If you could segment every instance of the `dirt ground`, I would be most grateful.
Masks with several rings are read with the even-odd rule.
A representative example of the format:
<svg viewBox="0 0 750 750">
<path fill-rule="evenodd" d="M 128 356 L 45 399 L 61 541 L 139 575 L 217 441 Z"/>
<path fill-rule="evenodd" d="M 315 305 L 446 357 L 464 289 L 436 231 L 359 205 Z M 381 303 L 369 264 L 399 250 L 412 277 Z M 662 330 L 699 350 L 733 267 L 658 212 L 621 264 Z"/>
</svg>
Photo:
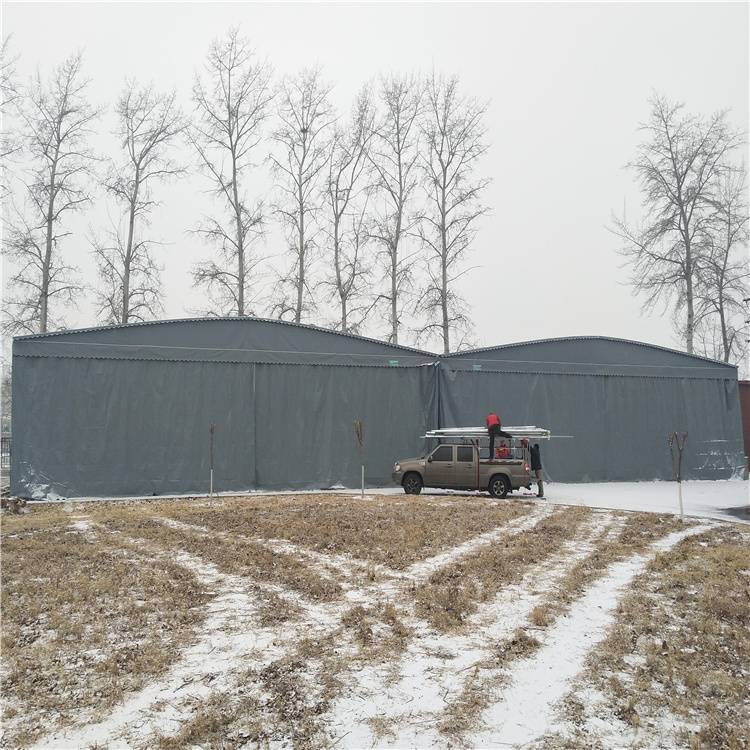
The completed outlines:
<svg viewBox="0 0 750 750">
<path fill-rule="evenodd" d="M 357 498 L 338 493 L 186 500 L 30 505 L 25 514 L 2 516 L 2 747 L 11 747 L 313 747 L 621 747 L 750 748 L 750 526 L 705 520 L 682 523 L 671 516 L 550 505 L 540 501 L 441 496 Z"/>
</svg>

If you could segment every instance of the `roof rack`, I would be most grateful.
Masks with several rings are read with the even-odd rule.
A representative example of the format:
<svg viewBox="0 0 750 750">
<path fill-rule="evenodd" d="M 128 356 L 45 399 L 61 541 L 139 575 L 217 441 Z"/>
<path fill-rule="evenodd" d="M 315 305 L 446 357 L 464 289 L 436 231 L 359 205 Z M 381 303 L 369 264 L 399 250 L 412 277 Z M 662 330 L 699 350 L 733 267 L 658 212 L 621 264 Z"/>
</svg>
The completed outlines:
<svg viewBox="0 0 750 750">
<path fill-rule="evenodd" d="M 463 427 L 459 428 L 445 428 L 428 430 L 423 438 L 440 439 L 458 438 L 475 439 L 488 439 L 488 430 L 483 427 Z M 509 433 L 515 438 L 519 439 L 523 438 L 539 440 L 546 440 L 552 437 L 549 430 L 531 425 L 525 426 L 503 426 L 503 431 Z"/>
</svg>

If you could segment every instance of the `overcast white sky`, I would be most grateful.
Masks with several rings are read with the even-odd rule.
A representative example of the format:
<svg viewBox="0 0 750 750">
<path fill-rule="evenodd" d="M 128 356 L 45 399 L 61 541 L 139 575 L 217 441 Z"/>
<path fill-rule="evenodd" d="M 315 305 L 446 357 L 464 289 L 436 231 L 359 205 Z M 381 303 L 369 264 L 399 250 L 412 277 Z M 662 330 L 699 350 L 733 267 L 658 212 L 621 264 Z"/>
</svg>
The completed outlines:
<svg viewBox="0 0 750 750">
<path fill-rule="evenodd" d="M 483 222 L 468 263 L 479 268 L 465 277 L 462 288 L 471 305 L 479 345 L 565 335 L 602 334 L 675 346 L 669 314 L 641 315 L 641 301 L 631 296 L 615 239 L 606 229 L 613 210 L 637 217 L 640 199 L 625 164 L 633 155 L 652 89 L 685 101 L 689 109 L 702 114 L 729 107 L 734 126 L 748 129 L 748 3 L 590 4 L 202 4 L 24 4 L 4 2 L 2 11 L 3 35 L 11 34 L 22 80 L 38 66 L 44 74 L 76 48 L 83 48 L 92 101 L 112 105 L 127 75 L 166 89 L 175 86 L 186 110 L 194 70 L 200 65 L 211 39 L 237 24 L 281 75 L 318 62 L 335 87 L 334 102 L 346 113 L 356 89 L 382 71 L 439 71 L 460 76 L 465 93 L 490 100 L 487 123 L 491 147 L 479 170 L 494 181 L 484 197 L 493 212 Z M 157 190 L 163 203 L 152 223 L 152 236 L 166 243 L 158 255 L 165 269 L 166 317 L 181 317 L 204 304 L 190 282 L 190 268 L 210 251 L 187 231 L 205 209 L 204 181 L 195 175 Z M 75 234 L 64 242 L 64 253 L 93 282 L 94 266 L 85 234 L 88 226 L 102 226 L 107 209 L 101 198 L 93 209 L 70 224 Z M 92 304 L 83 299 L 79 310 L 67 317 L 73 325 L 93 324 Z M 281 251 L 281 236 L 270 233 L 265 252 L 272 257 Z M 268 190 L 268 177 L 260 171 L 251 191 L 261 195 Z M 367 333 L 384 335 L 386 322 L 374 320 Z M 114 128 L 110 110 L 99 126 L 105 134 Z M 103 151 L 112 146 L 106 134 L 96 142 Z"/>
</svg>

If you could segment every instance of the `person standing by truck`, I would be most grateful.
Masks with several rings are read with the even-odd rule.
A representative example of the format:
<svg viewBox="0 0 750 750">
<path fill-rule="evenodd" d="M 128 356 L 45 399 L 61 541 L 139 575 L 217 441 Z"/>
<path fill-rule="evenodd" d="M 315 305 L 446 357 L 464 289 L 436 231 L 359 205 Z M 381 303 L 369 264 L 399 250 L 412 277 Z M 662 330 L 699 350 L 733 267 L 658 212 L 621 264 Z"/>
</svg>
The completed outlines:
<svg viewBox="0 0 750 750">
<path fill-rule="evenodd" d="M 489 437 L 489 453 L 488 457 L 491 461 L 494 457 L 494 445 L 496 437 L 511 439 L 513 436 L 501 429 L 501 421 L 497 414 L 492 412 L 486 416 L 486 424 Z"/>
<path fill-rule="evenodd" d="M 537 480 L 538 492 L 538 497 L 543 498 L 544 496 L 542 467 L 539 444 L 535 443 L 530 448 L 530 466 Z"/>
</svg>

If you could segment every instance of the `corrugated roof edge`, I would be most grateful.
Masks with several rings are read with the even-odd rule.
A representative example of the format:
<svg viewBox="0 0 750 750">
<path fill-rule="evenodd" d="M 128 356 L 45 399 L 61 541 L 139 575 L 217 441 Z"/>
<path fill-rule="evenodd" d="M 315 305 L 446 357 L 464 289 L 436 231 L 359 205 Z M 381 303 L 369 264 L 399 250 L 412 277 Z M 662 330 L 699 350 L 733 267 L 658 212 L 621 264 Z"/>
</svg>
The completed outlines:
<svg viewBox="0 0 750 750">
<path fill-rule="evenodd" d="M 605 336 L 569 336 L 538 339 L 483 347 L 450 353 L 446 355 L 388 342 L 382 340 L 334 330 L 310 324 L 251 316 L 208 316 L 148 321 L 117 325 L 94 326 L 76 329 L 69 329 L 41 334 L 33 334 L 13 337 L 14 341 L 41 339 L 75 333 L 83 333 L 100 330 L 108 330 L 165 324 L 210 321 L 229 321 L 244 320 L 278 324 L 327 333 L 387 346 L 421 355 L 425 355 L 439 359 L 449 359 L 455 357 L 463 357 L 492 351 L 552 342 L 583 340 L 605 340 L 650 348 L 702 361 L 709 362 L 737 370 L 737 366 L 717 360 L 646 342 Z"/>
<path fill-rule="evenodd" d="M 659 350 L 689 358 L 712 363 L 737 370 L 737 366 L 718 360 L 654 344 L 632 340 L 606 336 L 595 336 L 569 336 L 548 338 L 524 341 L 465 350 L 444 355 L 437 355 L 443 358 L 447 358 L 469 356 L 486 352 L 545 343 L 564 341 L 591 340 L 601 340 L 629 344 Z"/>
<path fill-rule="evenodd" d="M 62 335 L 84 333 L 103 330 L 109 330 L 165 324 L 213 321 L 237 321 L 237 320 L 279 324 L 299 328 L 313 330 L 377 344 L 432 357 L 438 357 L 435 353 L 385 341 L 384 340 L 347 333 L 310 324 L 251 316 L 207 316 L 204 317 L 180 318 L 98 326 L 75 329 L 69 329 L 39 334 L 31 334 L 13 337 L 13 341 L 31 340 L 49 338 Z"/>
</svg>

